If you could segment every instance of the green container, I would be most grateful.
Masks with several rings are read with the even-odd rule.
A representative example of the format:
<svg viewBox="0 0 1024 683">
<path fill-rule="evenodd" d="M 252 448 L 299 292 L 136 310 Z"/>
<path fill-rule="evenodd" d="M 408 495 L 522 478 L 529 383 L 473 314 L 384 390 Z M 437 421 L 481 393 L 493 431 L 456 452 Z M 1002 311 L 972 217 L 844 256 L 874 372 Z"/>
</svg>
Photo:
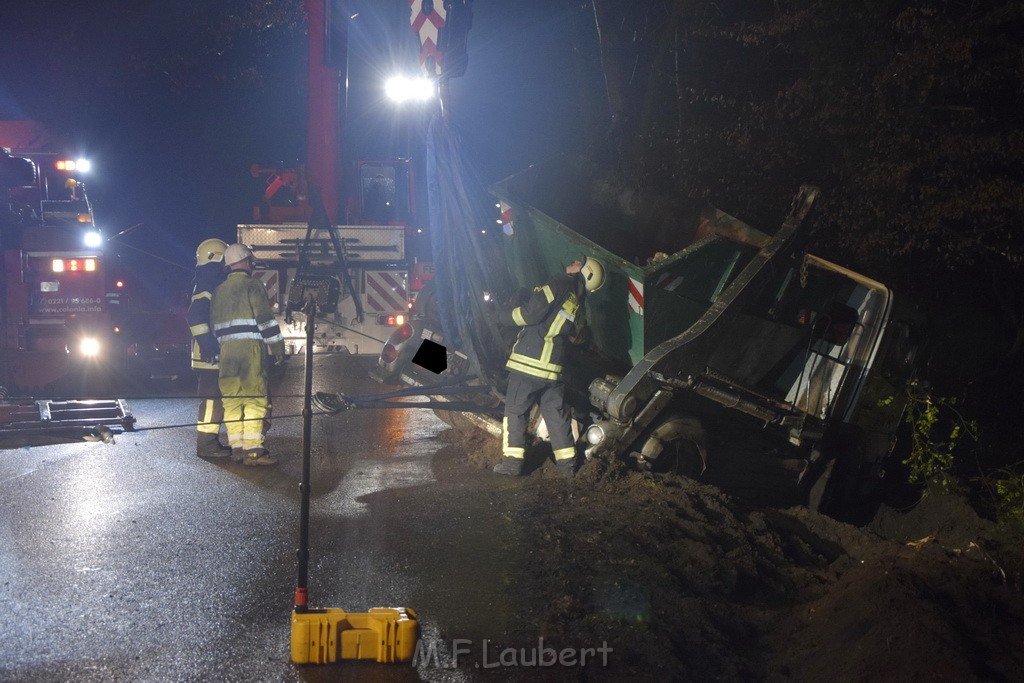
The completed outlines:
<svg viewBox="0 0 1024 683">
<path fill-rule="evenodd" d="M 534 287 L 575 260 L 591 256 L 606 266 L 606 285 L 587 296 L 586 315 L 595 348 L 607 358 L 627 368 L 633 366 L 658 344 L 680 334 L 696 322 L 765 242 L 767 236 L 720 211 L 704 206 L 650 198 L 621 188 L 597 167 L 579 161 L 560 160 L 532 168 L 493 185 L 491 192 L 501 201 L 505 235 L 505 254 L 510 273 L 521 287 Z"/>
</svg>

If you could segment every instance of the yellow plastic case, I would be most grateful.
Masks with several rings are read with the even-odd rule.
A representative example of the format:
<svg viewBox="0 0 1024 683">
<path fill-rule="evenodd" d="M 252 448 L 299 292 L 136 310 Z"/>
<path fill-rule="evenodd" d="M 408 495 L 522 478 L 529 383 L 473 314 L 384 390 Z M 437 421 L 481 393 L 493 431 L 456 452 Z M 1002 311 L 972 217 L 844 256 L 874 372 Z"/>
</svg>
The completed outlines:
<svg viewBox="0 0 1024 683">
<path fill-rule="evenodd" d="M 346 659 L 366 659 L 386 663 L 411 661 L 419 634 L 419 628 L 415 612 L 409 608 L 372 608 L 366 613 L 350 613 L 338 608 L 314 609 L 304 612 L 293 611 L 291 625 L 291 659 L 296 664 L 324 664 Z"/>
</svg>

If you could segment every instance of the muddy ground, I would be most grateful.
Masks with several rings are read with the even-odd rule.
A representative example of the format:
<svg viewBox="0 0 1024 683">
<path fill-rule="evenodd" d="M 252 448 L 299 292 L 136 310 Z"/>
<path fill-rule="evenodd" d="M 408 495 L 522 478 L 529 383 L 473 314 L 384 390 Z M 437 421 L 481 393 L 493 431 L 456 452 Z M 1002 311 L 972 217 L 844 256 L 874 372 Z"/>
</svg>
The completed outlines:
<svg viewBox="0 0 1024 683">
<path fill-rule="evenodd" d="M 682 477 L 643 475 L 610 463 L 590 462 L 569 482 L 558 478 L 550 463 L 494 494 L 529 556 L 538 599 L 522 627 L 524 646 L 536 645 L 536 636 L 581 647 L 607 642 L 616 649 L 605 665 L 572 670 L 578 680 L 765 680 L 769 681 L 1018 680 L 1024 667 L 1024 600 L 1021 550 L 957 498 L 932 492 L 906 511 L 883 508 L 869 527 L 853 527 L 800 507 L 778 509 L 753 507 L 716 489 Z M 445 435 L 473 467 L 488 467 L 499 459 L 496 440 L 470 431 L 449 430 Z"/>
</svg>

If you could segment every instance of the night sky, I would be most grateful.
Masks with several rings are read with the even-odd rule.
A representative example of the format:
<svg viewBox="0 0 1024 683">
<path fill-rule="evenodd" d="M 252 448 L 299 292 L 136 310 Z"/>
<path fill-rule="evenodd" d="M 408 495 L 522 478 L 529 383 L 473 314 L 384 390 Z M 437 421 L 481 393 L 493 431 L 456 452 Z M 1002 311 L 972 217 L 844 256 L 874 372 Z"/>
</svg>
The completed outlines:
<svg viewBox="0 0 1024 683">
<path fill-rule="evenodd" d="M 99 224 L 109 236 L 138 225 L 118 240 L 119 263 L 154 300 L 187 286 L 196 242 L 215 235 L 230 241 L 236 223 L 248 221 L 254 182 L 248 173 L 251 163 L 292 162 L 306 157 L 306 47 L 301 0 L 277 3 L 283 10 L 272 28 L 239 27 L 230 17 L 258 4 L 241 0 L 164 2 L 38 0 L 0 3 L 0 118 L 32 118 L 51 126 L 94 163 L 95 173 L 88 186 Z M 485 185 L 578 142 L 580 131 L 580 87 L 589 79 L 598 85 L 596 59 L 583 77 L 576 70 L 569 33 L 573 3 L 538 0 L 518 3 L 477 1 L 469 41 L 469 66 L 465 76 L 452 81 L 446 104 Z M 428 113 L 410 108 L 398 111 L 383 101 L 382 76 L 398 67 L 414 72 L 418 44 L 408 25 L 408 0 L 350 0 L 350 84 L 344 142 L 347 160 L 403 155 L 406 145 L 414 160 L 422 159 L 421 132 Z"/>
</svg>

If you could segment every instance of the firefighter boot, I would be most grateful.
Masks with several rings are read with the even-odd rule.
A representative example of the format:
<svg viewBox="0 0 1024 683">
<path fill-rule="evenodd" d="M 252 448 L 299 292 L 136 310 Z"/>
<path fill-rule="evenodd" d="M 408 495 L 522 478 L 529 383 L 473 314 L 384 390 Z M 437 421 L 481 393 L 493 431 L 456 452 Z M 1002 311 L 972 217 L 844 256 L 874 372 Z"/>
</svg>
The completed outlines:
<svg viewBox="0 0 1024 683">
<path fill-rule="evenodd" d="M 246 466 L 269 466 L 276 465 L 278 461 L 270 456 L 269 452 L 263 448 L 256 448 L 254 449 L 248 449 L 244 452 L 243 463 Z"/>
<path fill-rule="evenodd" d="M 227 457 L 230 453 L 230 449 L 224 447 L 220 442 L 217 434 L 197 432 L 197 441 L 196 452 L 199 457 L 211 459 Z"/>
<path fill-rule="evenodd" d="M 522 472 L 523 459 L 505 456 L 503 456 L 500 461 L 493 469 L 493 473 L 510 476 L 519 476 Z"/>
<path fill-rule="evenodd" d="M 576 462 L 575 458 L 567 458 L 569 459 L 556 460 L 556 467 L 560 476 L 567 478 L 574 476 Z"/>
</svg>

